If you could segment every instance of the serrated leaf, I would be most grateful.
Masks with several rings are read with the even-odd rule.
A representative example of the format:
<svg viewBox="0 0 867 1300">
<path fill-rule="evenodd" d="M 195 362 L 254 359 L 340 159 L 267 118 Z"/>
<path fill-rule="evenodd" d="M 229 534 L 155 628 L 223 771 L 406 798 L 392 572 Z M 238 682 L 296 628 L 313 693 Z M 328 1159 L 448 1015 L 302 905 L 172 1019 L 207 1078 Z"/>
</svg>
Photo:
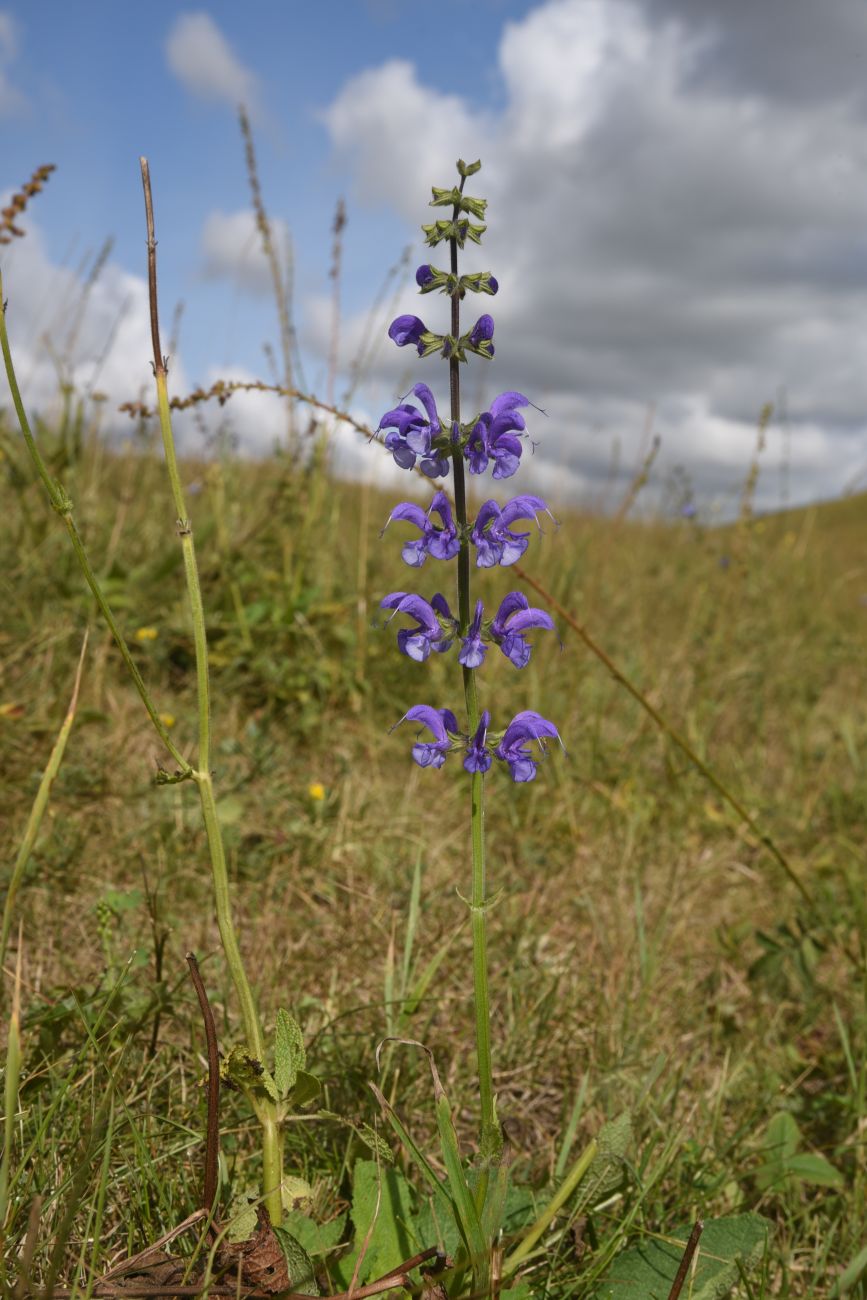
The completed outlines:
<svg viewBox="0 0 867 1300">
<path fill-rule="evenodd" d="M 231 1243 L 247 1242 L 257 1228 L 257 1217 L 256 1204 L 259 1198 L 258 1188 L 250 1184 L 239 1192 L 230 1201 L 226 1238 Z"/>
<path fill-rule="evenodd" d="M 388 1144 L 370 1125 L 363 1123 L 356 1128 L 357 1135 L 381 1162 L 391 1165 L 394 1161 L 394 1155 Z"/>
<path fill-rule="evenodd" d="M 306 1063 L 306 1053 L 301 1029 L 296 1020 L 281 1008 L 276 1017 L 274 1059 L 274 1077 L 280 1096 L 286 1097 L 294 1086 L 299 1071 L 304 1070 Z"/>
<path fill-rule="evenodd" d="M 319 1296 L 320 1291 L 315 1278 L 314 1265 L 306 1249 L 288 1229 L 285 1225 L 275 1225 L 273 1230 L 286 1260 L 291 1290 L 304 1295 Z"/>
<path fill-rule="evenodd" d="M 383 1169 L 372 1160 L 359 1160 L 354 1164 L 351 1216 L 354 1232 L 354 1243 L 351 1251 L 337 1262 L 334 1270 L 344 1288 L 348 1288 L 364 1242 L 370 1232 L 370 1239 L 359 1269 L 357 1282 L 362 1285 L 371 1279 L 383 1276 L 413 1254 L 416 1249 L 412 1227 L 412 1200 L 410 1187 L 401 1173 L 393 1168 Z"/>
<path fill-rule="evenodd" d="M 621 1186 L 625 1177 L 625 1159 L 633 1143 L 632 1117 L 630 1112 L 624 1112 L 619 1116 L 603 1124 L 597 1136 L 598 1151 L 579 1186 L 578 1203 L 579 1210 L 592 1205 L 603 1199 Z"/>
<path fill-rule="evenodd" d="M 690 1300 L 722 1300 L 739 1280 L 739 1266 L 748 1267 L 757 1262 L 765 1251 L 769 1223 L 759 1215 L 748 1213 L 707 1221 L 699 1243 L 695 1271 L 690 1275 L 689 1292 Z M 651 1239 L 619 1255 L 607 1276 L 594 1293 L 594 1300 L 666 1300 L 680 1264 L 691 1229 L 686 1225 L 677 1229 L 666 1240 Z"/>
</svg>

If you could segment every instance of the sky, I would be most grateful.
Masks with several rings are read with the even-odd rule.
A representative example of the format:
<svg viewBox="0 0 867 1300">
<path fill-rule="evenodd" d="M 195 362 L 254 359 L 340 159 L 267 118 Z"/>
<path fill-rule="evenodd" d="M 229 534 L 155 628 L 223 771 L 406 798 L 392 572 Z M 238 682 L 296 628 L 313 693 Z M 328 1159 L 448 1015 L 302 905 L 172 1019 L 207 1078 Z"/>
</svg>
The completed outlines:
<svg viewBox="0 0 867 1300">
<path fill-rule="evenodd" d="M 775 404 L 761 460 L 757 503 L 768 510 L 867 486 L 867 7 L 853 0 L 480 0 L 411 5 L 401 0 L 264 0 L 142 6 L 103 0 L 64 6 L 47 0 L 0 0 L 0 192 L 5 202 L 40 163 L 58 167 L 22 220 L 28 235 L 0 251 L 13 345 L 27 404 L 49 416 L 62 377 L 107 394 L 102 423 L 110 433 L 130 431 L 117 405 L 151 394 L 144 227 L 138 156 L 148 156 L 154 186 L 164 346 L 179 302 L 183 311 L 169 374 L 173 394 L 222 378 L 271 379 L 265 345 L 279 347 L 276 311 L 253 217 L 236 106 L 246 103 L 255 137 L 262 191 L 281 257 L 291 248 L 294 317 L 307 389 L 326 395 L 332 332 L 331 228 L 338 199 L 345 200 L 336 396 L 358 420 L 372 424 L 420 379 L 447 405 L 447 367 L 391 345 L 385 334 L 391 316 L 414 312 L 436 330 L 447 328 L 444 299 L 416 296 L 415 266 L 438 258 L 424 247 L 419 223 L 431 220 L 430 186 L 451 186 L 457 157 L 484 162 L 468 189 L 489 202 L 483 247 L 467 252 L 464 268 L 494 272 L 501 292 L 466 305 L 496 318 L 494 362 L 471 358 L 464 381 L 465 418 L 505 390 L 520 390 L 546 413 L 532 412 L 520 490 L 601 508 L 615 506 L 656 434 L 661 439 L 651 498 L 675 502 L 690 492 L 702 513 L 728 512 L 737 500 L 755 450 L 760 409 Z M 264 455 L 284 433 L 280 399 L 256 393 L 207 416 L 228 422 L 242 449 Z M 381 450 L 342 426 L 334 444 L 340 473 L 410 486 Z M 202 426 L 188 416 L 178 423 L 182 446 L 196 447 Z M 114 240 L 95 279 L 93 267 L 108 238 Z M 364 355 L 362 380 L 352 383 L 353 361 Z"/>
</svg>

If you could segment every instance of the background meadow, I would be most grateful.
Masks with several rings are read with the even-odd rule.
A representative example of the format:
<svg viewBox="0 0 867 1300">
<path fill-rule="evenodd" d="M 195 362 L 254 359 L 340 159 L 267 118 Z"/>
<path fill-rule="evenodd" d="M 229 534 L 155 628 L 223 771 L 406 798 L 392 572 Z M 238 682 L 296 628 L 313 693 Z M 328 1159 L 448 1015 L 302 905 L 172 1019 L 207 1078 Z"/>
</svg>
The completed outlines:
<svg viewBox="0 0 867 1300">
<path fill-rule="evenodd" d="M 493 391 L 538 380 L 550 418 L 532 429 L 534 482 L 558 515 L 522 563 L 587 635 L 556 617 L 562 641 L 538 635 L 528 675 L 490 657 L 484 669 L 493 692 L 556 720 L 568 753 L 551 752 L 530 787 L 492 773 L 487 807 L 494 1077 L 524 1211 L 531 1217 L 600 1125 L 630 1111 L 633 1131 L 621 1182 L 593 1213 L 565 1217 L 532 1272 L 533 1295 L 608 1297 L 599 1280 L 622 1245 L 674 1236 L 694 1220 L 757 1211 L 770 1222 L 767 1247 L 735 1285 L 740 1296 L 865 1295 L 865 764 L 863 499 L 857 338 L 831 381 L 820 376 L 833 300 L 810 297 L 819 354 L 801 374 L 782 346 L 796 305 L 764 325 L 764 387 L 737 362 L 696 362 L 708 405 L 690 404 L 671 369 L 658 412 L 643 360 L 629 392 L 619 385 L 633 351 L 570 411 L 566 352 L 540 359 L 531 348 L 534 273 L 513 244 L 517 307 L 503 284 Z M 220 139 L 236 159 L 240 223 L 197 304 L 172 314 L 174 180 L 155 171 L 157 232 L 168 259 L 162 329 L 172 337 L 171 395 L 201 394 L 179 417 L 183 475 L 195 531 L 211 655 L 214 772 L 239 932 L 266 1022 L 287 1005 L 300 1022 L 327 1114 L 290 1124 L 286 1143 L 299 1206 L 325 1232 L 313 1243 L 338 1290 L 337 1243 L 350 1240 L 356 1167 L 372 1155 L 359 1133 L 379 1113 L 367 1083 L 376 1078 L 426 1148 L 437 1142 L 428 1071 L 411 1054 L 391 1053 L 378 1073 L 376 1044 L 393 1033 L 432 1047 L 468 1149 L 477 1125 L 468 965 L 466 789 L 460 771 L 421 772 L 408 761 L 409 735 L 387 733 L 412 701 L 453 695 L 453 664 L 399 659 L 378 600 L 405 582 L 398 524 L 379 536 L 395 500 L 396 469 L 369 431 L 411 379 L 377 348 L 391 314 L 416 308 L 398 207 L 392 238 L 375 244 L 377 281 L 363 307 L 351 276 L 366 256 L 332 203 L 308 234 L 294 204 L 272 206 L 271 176 L 253 141 L 268 135 L 264 77 L 242 84 L 226 73 L 216 103 L 245 88 L 251 108 L 241 135 L 227 116 Z M 23 1064 L 15 1107 L 7 1099 L 4 1282 L 11 1290 L 23 1249 L 40 1284 L 97 1275 L 184 1219 L 199 1203 L 205 1106 L 202 1022 L 183 956 L 198 953 L 223 1041 L 237 1034 L 237 1006 L 219 946 L 199 810 L 189 785 L 155 786 L 162 751 L 26 456 L 10 401 L 0 398 L 0 777 L 6 884 L 72 692 L 86 630 L 89 635 L 70 738 L 16 894 L 4 966 L 6 1023 L 18 964 Z M 117 254 L 95 252 L 64 280 L 62 328 L 51 293 L 52 234 L 45 235 L 59 172 L 16 220 L 27 233 L 2 250 L 12 348 L 46 466 L 69 493 L 88 552 L 176 746 L 192 753 L 196 711 L 195 659 L 174 516 L 147 380 L 147 311 L 141 281 L 129 280 L 119 315 Z M 221 1114 L 224 1172 L 237 1188 L 256 1183 L 256 1134 L 247 1109 L 224 1091 Z M 509 72 L 510 31 L 538 37 L 541 23 L 604 22 L 599 7 L 564 4 L 510 7 L 499 62 Z M 220 365 L 192 335 L 235 302 L 241 365 Z M 525 203 L 488 116 L 494 155 L 491 229 Z M 219 379 L 299 387 L 321 400 L 207 390 Z M 577 384 L 592 371 L 592 310 L 574 332 Z M 244 263 L 261 278 L 260 297 L 218 298 Z M 321 262 L 321 302 L 302 313 L 305 256 Z M 657 40 L 677 19 L 648 5 L 626 8 Z M 329 119 L 363 161 L 339 96 Z M 143 218 L 130 202 L 128 230 L 144 266 Z M 599 346 L 623 349 L 613 306 Z M 821 273 L 840 230 L 811 214 L 825 240 Z M 493 600 L 513 586 L 533 590 L 507 572 L 492 579 Z M 420 219 L 436 166 L 410 197 Z M 42 156 L 1 180 L 11 195 Z M 132 136 L 126 189 L 140 202 Z M 436 146 L 449 160 L 472 147 L 451 138 Z M 718 326 L 710 293 L 697 332 Z M 414 1183 L 412 1165 L 394 1142 L 398 1168 Z M 860 284 L 839 291 L 855 313 Z M 220 35 L 221 6 L 203 16 Z M 551 199 L 567 195 L 553 167 Z M 785 97 L 773 82 L 767 114 Z"/>
</svg>

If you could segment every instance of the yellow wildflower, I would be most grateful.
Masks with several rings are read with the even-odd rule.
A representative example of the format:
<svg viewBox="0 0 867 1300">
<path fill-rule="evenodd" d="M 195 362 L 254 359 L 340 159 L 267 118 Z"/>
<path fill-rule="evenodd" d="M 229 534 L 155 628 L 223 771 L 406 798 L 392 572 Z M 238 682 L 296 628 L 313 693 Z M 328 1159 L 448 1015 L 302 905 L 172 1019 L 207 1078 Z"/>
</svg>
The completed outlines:
<svg viewBox="0 0 867 1300">
<path fill-rule="evenodd" d="M 316 801 L 324 801 L 326 793 L 324 785 L 318 782 L 309 784 L 308 789 L 308 793 L 310 798 Z"/>
<path fill-rule="evenodd" d="M 152 641 L 156 639 L 158 635 L 158 629 L 151 626 L 138 627 L 134 635 L 136 641 L 141 642 Z"/>
<path fill-rule="evenodd" d="M 177 721 L 175 717 L 172 713 L 166 712 L 161 712 L 158 716 L 163 725 L 168 729 L 173 727 Z"/>
</svg>

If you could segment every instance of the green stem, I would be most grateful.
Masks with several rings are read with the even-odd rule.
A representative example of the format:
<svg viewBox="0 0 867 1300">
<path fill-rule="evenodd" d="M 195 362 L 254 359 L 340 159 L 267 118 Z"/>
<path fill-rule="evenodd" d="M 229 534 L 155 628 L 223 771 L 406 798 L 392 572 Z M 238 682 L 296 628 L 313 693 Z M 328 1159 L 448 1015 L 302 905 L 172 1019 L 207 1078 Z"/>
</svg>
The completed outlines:
<svg viewBox="0 0 867 1300">
<path fill-rule="evenodd" d="M 478 1079 L 481 1110 L 481 1134 L 480 1149 L 484 1157 L 496 1149 L 497 1142 L 490 1033 L 490 1005 L 487 958 L 486 879 L 484 828 L 484 774 L 478 771 L 472 775 L 471 792 L 472 888 L 471 901 L 474 997 Z M 455 445 L 453 451 L 455 508 L 460 540 L 458 560 L 458 602 L 460 634 L 466 636 L 471 622 L 470 550 L 464 465 L 460 447 Z M 463 680 L 469 735 L 473 736 L 479 724 L 480 715 L 475 670 L 464 667 Z M 460 423 L 460 375 L 458 359 L 453 355 L 449 360 L 452 426 Z M 451 297 L 451 335 L 456 340 L 460 335 L 460 297 L 457 291 Z M 451 272 L 457 279 L 458 265 L 457 240 L 450 239 Z M 459 215 L 455 208 L 454 219 Z"/>
</svg>

